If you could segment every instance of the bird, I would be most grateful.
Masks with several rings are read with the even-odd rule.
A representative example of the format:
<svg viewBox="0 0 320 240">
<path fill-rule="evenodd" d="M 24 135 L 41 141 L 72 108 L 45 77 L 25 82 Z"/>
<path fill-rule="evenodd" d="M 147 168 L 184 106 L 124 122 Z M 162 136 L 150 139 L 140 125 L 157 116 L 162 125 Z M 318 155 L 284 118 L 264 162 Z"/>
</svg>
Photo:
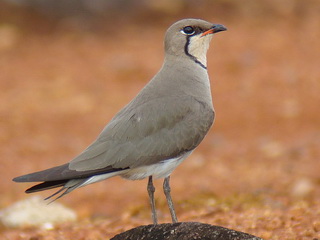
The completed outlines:
<svg viewBox="0 0 320 240">
<path fill-rule="evenodd" d="M 133 99 L 111 119 L 93 143 L 77 156 L 65 164 L 14 178 L 14 182 L 41 182 L 29 188 L 24 192 L 31 193 L 61 187 L 58 191 L 45 199 L 56 200 L 78 188 L 116 176 L 131 180 L 139 180 L 148 178 L 147 188 L 153 224 L 158 223 L 154 194 L 155 190 L 152 180 L 164 178 L 163 188 L 173 224 L 178 221 L 171 195 L 170 176 L 174 169 L 188 157 L 204 138 L 213 124 L 215 116 L 207 67 L 207 52 L 211 39 L 215 33 L 227 30 L 225 26 L 208 22 L 203 19 L 181 19 L 171 25 L 165 33 L 164 44 L 165 55 L 162 67 L 159 71 Z"/>
</svg>

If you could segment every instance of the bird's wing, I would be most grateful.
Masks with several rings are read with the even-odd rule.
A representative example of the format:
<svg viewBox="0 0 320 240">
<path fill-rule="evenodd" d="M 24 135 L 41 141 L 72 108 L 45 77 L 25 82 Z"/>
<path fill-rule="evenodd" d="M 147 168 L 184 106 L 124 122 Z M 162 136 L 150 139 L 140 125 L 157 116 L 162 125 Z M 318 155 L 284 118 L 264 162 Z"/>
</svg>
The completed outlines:
<svg viewBox="0 0 320 240">
<path fill-rule="evenodd" d="M 206 134 L 213 122 L 214 117 L 214 113 L 212 109 L 204 103 L 196 101 L 193 97 L 189 96 L 182 97 L 160 98 L 154 99 L 131 108 L 130 107 L 116 115 L 101 133 L 97 140 L 93 143 L 83 152 L 69 163 L 69 170 L 84 171 L 106 168 L 110 166 L 113 168 L 132 168 L 144 165 L 148 165 L 169 159 L 177 156 L 193 149 L 199 144 Z"/>
<path fill-rule="evenodd" d="M 69 163 L 67 163 L 62 165 L 36 172 L 20 176 L 13 179 L 13 181 L 18 182 L 29 182 L 50 181 L 57 181 L 58 184 L 60 180 L 61 181 L 65 183 L 65 180 L 69 180 L 75 178 L 85 178 L 89 177 L 93 175 L 111 173 L 111 172 L 120 171 L 124 169 L 116 169 L 111 167 L 111 166 L 104 168 L 96 170 L 81 171 L 71 170 L 69 168 Z"/>
</svg>

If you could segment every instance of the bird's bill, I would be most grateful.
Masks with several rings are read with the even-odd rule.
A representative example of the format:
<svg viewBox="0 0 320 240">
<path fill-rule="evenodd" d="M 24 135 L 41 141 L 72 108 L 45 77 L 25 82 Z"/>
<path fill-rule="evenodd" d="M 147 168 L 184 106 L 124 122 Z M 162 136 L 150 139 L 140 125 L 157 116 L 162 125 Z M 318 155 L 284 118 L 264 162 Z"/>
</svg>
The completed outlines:
<svg viewBox="0 0 320 240">
<path fill-rule="evenodd" d="M 209 34 L 217 33 L 218 32 L 227 30 L 227 28 L 225 26 L 218 24 L 214 25 L 213 26 L 213 27 L 206 31 L 201 34 L 201 37 L 205 36 Z"/>
</svg>

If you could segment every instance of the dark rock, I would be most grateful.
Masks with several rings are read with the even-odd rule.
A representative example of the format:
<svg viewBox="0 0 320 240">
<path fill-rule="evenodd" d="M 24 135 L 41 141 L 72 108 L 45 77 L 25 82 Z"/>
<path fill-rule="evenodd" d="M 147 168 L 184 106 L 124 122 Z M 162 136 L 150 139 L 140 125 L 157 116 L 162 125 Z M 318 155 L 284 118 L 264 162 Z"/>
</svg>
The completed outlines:
<svg viewBox="0 0 320 240">
<path fill-rule="evenodd" d="M 114 236 L 111 240 L 201 240 L 262 240 L 262 239 L 249 234 L 217 226 L 210 225 L 197 222 L 181 222 L 177 223 L 169 223 L 156 225 L 152 225 L 140 226 Z"/>
</svg>

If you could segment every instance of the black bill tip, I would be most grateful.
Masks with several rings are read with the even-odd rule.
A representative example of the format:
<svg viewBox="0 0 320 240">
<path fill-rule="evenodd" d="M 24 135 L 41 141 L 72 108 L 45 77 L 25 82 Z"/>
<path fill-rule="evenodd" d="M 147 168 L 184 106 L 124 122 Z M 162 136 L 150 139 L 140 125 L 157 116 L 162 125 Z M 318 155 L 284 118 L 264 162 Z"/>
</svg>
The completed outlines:
<svg viewBox="0 0 320 240">
<path fill-rule="evenodd" d="M 222 32 L 220 31 L 225 31 L 228 29 L 223 25 L 219 24 L 215 24 L 215 26 L 214 24 L 212 28 L 213 32 L 213 33 Z"/>
</svg>

